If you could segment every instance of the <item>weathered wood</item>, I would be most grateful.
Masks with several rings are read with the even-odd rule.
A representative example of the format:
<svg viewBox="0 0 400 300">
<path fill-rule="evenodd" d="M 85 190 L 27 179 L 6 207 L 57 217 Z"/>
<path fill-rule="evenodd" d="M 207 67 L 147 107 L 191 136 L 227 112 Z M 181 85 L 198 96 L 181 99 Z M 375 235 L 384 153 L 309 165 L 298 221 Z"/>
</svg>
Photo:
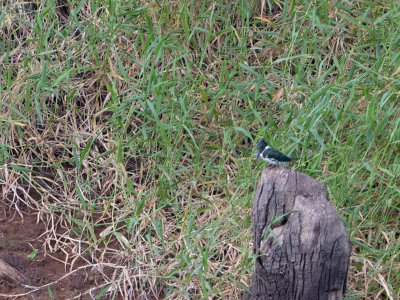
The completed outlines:
<svg viewBox="0 0 400 300">
<path fill-rule="evenodd" d="M 0 260 L 0 278 L 5 279 L 13 283 L 14 284 L 18 285 L 23 283 L 27 281 L 26 280 L 25 277 L 14 268 L 12 267 L 7 263 L 1 259 Z"/>
<path fill-rule="evenodd" d="M 255 263 L 255 273 L 252 278 L 250 293 L 246 293 L 243 298 L 252 300 L 259 299 L 342 299 L 345 291 L 346 280 L 351 250 L 351 246 L 347 232 L 334 207 L 329 201 L 326 186 L 306 175 L 284 167 L 265 168 L 256 193 L 253 210 L 253 228 L 254 252 L 257 256 Z"/>
</svg>

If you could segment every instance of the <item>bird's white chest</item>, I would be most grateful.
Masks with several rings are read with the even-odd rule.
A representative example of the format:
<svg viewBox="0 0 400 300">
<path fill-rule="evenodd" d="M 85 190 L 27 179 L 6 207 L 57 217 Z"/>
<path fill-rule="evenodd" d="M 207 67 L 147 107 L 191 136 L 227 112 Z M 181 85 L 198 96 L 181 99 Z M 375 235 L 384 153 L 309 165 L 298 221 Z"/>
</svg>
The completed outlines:
<svg viewBox="0 0 400 300">
<path fill-rule="evenodd" d="M 271 148 L 270 146 L 266 146 L 264 150 L 261 154 L 261 158 L 265 161 L 271 164 L 275 165 L 279 165 L 283 163 L 284 162 L 281 162 L 273 158 L 269 157 L 267 153 L 264 152 Z"/>
</svg>

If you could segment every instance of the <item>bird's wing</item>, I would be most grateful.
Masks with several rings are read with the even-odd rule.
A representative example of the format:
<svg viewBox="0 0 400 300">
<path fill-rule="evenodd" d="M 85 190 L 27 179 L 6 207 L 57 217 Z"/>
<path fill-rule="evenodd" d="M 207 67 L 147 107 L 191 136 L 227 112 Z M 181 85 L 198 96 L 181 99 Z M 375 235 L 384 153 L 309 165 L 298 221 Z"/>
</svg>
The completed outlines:
<svg viewBox="0 0 400 300">
<path fill-rule="evenodd" d="M 279 161 L 285 162 L 286 161 L 291 161 L 291 158 L 290 158 L 279 151 L 273 148 L 268 148 L 270 149 L 267 149 L 261 154 L 265 157 L 267 157 L 275 159 Z"/>
</svg>

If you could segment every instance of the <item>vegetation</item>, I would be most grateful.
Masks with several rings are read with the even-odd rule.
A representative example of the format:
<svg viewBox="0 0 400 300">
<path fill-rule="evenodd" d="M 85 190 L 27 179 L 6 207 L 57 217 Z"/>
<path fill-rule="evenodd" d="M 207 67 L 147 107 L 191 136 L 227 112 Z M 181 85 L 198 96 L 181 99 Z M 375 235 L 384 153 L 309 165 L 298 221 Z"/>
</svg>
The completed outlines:
<svg viewBox="0 0 400 300">
<path fill-rule="evenodd" d="M 249 283 L 253 267 L 251 209 L 258 180 L 266 163 L 254 161 L 256 141 L 263 136 L 285 154 L 301 158 L 293 167 L 325 183 L 351 237 L 353 249 L 347 296 L 351 299 L 380 297 L 394 299 L 400 295 L 400 100 L 400 9 L 393 1 L 268 1 L 262 6 L 259 1 L 226 0 L 212 1 L 53 0 L 13 1 L 1 0 L 0 5 L 0 183 L 4 208 L 21 214 L 34 213 L 47 225 L 46 242 L 39 251 L 63 251 L 70 262 L 78 257 L 102 270 L 104 277 L 101 286 L 88 288 L 87 292 L 114 297 L 140 294 L 143 299 L 238 299 Z"/>
</svg>

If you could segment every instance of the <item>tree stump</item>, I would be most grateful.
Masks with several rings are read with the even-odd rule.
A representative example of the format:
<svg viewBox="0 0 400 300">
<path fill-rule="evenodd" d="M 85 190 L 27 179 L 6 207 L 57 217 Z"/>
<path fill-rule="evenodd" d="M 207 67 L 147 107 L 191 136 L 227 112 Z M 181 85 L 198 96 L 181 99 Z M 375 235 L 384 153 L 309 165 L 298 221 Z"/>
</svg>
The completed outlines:
<svg viewBox="0 0 400 300">
<path fill-rule="evenodd" d="M 250 293 L 246 293 L 242 299 L 308 299 L 343 299 L 351 250 L 351 246 L 347 232 L 334 207 L 329 201 L 326 186 L 306 175 L 284 167 L 271 167 L 264 170 L 257 190 L 252 213 L 253 227 L 254 252 L 257 257 L 255 261 L 255 271 L 250 288 Z"/>
</svg>

